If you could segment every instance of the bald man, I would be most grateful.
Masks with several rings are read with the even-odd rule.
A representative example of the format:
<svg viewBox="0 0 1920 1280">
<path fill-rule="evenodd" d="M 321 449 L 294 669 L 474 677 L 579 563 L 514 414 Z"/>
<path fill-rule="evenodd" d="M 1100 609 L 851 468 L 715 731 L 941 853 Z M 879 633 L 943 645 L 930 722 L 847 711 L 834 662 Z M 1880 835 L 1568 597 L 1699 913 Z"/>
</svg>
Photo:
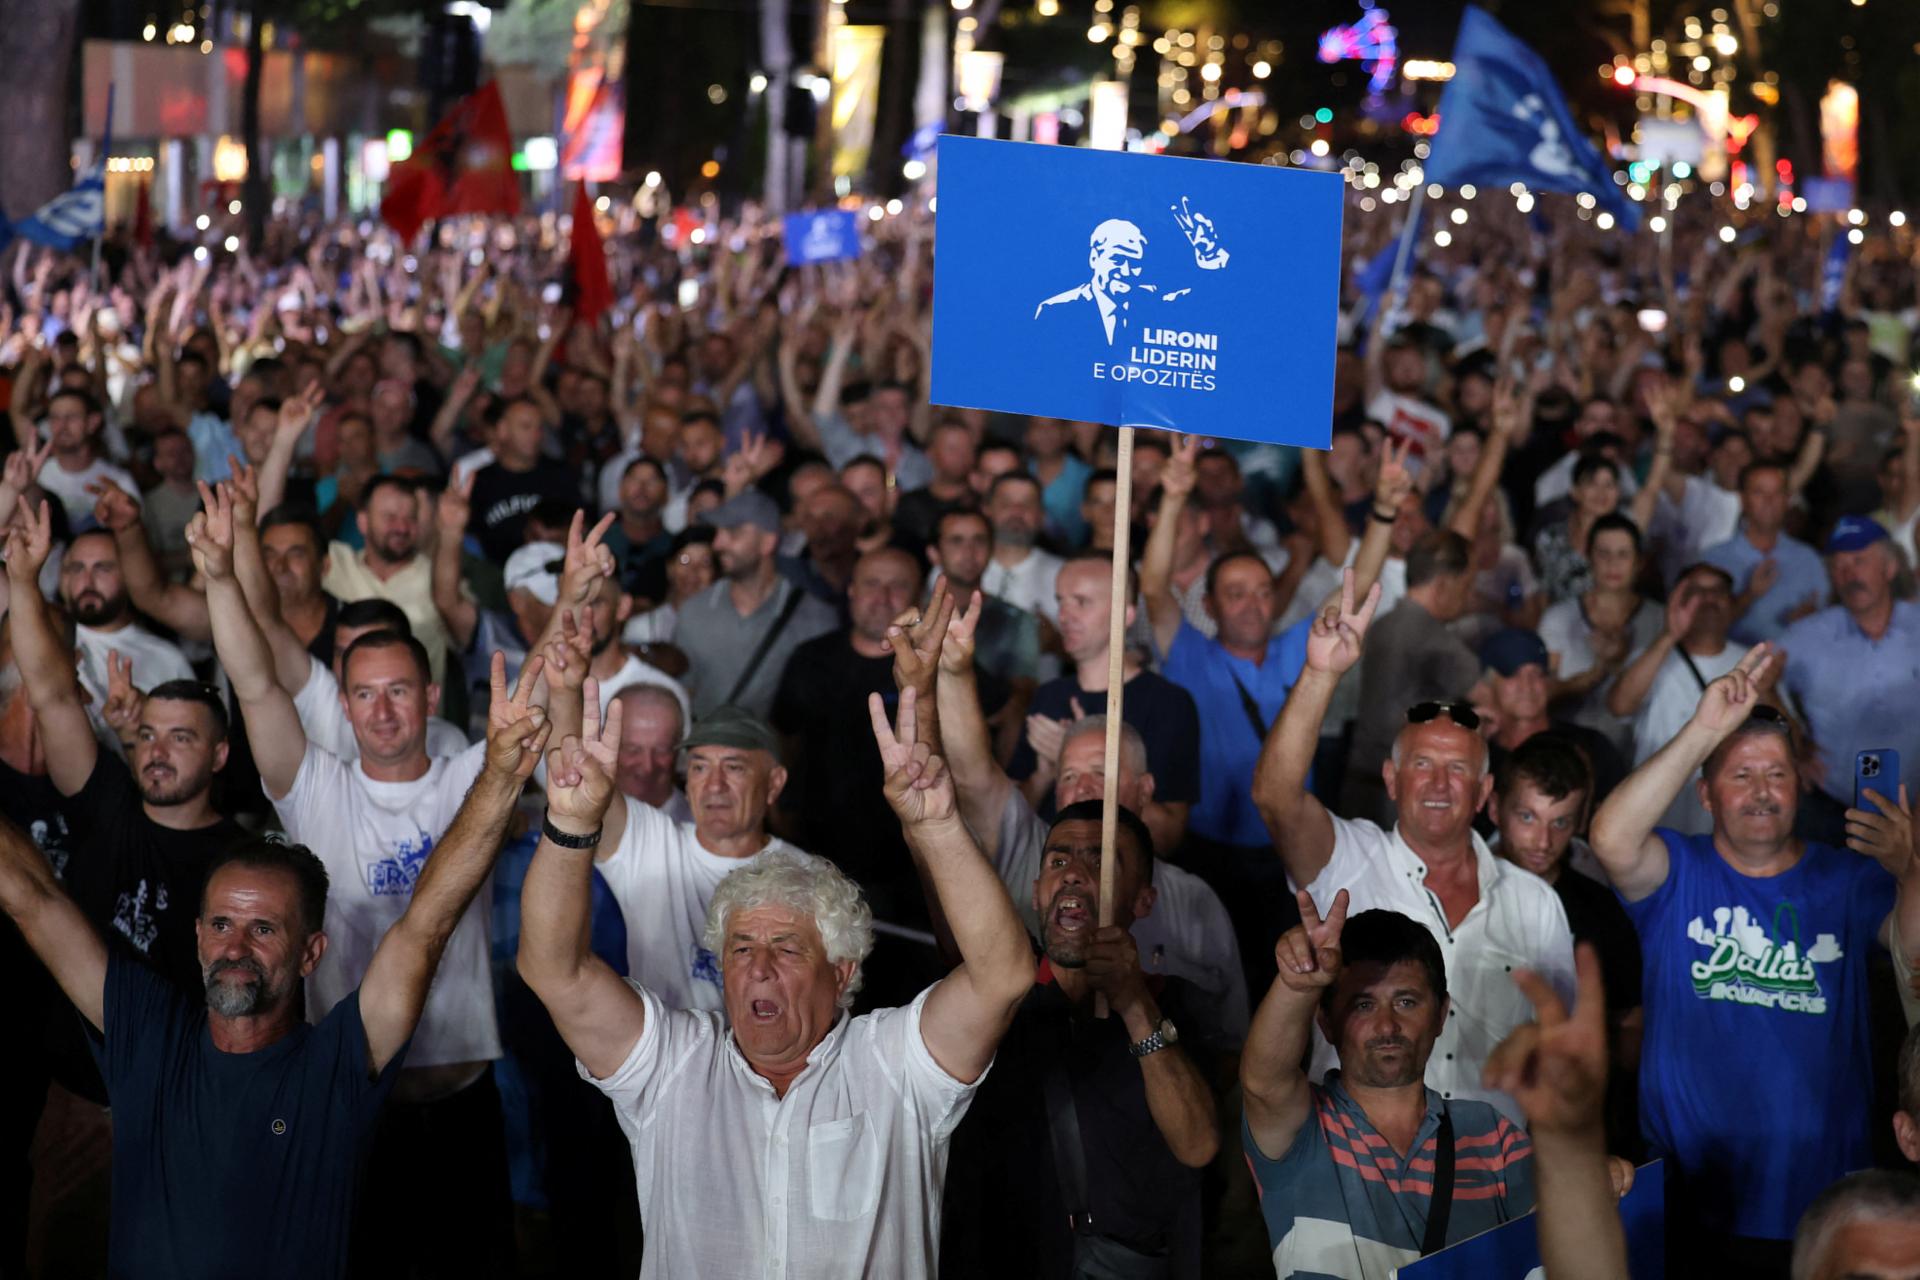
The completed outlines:
<svg viewBox="0 0 1920 1280">
<path fill-rule="evenodd" d="M 620 792 L 656 809 L 675 822 L 693 822 L 693 813 L 684 793 L 677 784 L 676 771 L 677 756 L 686 727 L 681 703 L 670 688 L 649 684 L 635 684 L 621 689 L 612 699 L 624 707 L 614 781 Z"/>
<path fill-rule="evenodd" d="M 922 896 L 895 817 L 876 785 L 882 775 L 867 709 L 868 693 L 879 693 L 890 709 L 897 701 L 887 629 L 922 598 L 924 568 L 912 555 L 890 546 L 864 554 L 855 563 L 848 590 L 849 627 L 814 639 L 796 649 L 774 703 L 772 724 L 785 740 L 783 755 L 794 775 L 785 793 L 796 843 L 832 859 L 864 886 L 878 919 L 898 920 L 902 910 L 913 920 L 924 916 Z M 1006 700 L 1005 684 L 982 677 L 981 703 L 989 716 Z"/>
</svg>

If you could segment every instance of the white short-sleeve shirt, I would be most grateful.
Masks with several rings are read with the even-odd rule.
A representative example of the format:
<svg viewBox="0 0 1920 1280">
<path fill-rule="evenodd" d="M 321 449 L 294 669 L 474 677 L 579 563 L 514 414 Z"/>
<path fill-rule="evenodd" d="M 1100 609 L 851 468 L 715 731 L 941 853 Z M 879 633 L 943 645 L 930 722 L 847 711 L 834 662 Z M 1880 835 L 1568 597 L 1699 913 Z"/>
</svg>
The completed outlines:
<svg viewBox="0 0 1920 1280">
<path fill-rule="evenodd" d="M 193 669 L 179 647 L 134 622 L 115 630 L 104 630 L 82 625 L 75 627 L 76 645 L 80 654 L 80 674 L 91 690 L 105 691 L 108 687 L 108 653 L 113 652 L 132 663 L 132 680 L 137 688 L 148 690 L 171 679 L 195 679 Z"/>
<path fill-rule="evenodd" d="M 434 845 L 443 837 L 484 764 L 484 742 L 454 757 L 432 757 L 427 773 L 411 782 L 381 782 L 368 777 L 358 763 L 344 762 L 310 741 L 291 789 L 273 805 L 290 839 L 308 846 L 326 867 L 330 880 L 326 909 L 327 951 L 307 984 L 309 1021 L 317 1021 L 361 983 L 379 941 L 405 910 Z M 493 999 L 488 929 L 490 893 L 484 887 L 467 909 L 446 946 L 404 1065 L 415 1067 L 486 1061 L 501 1056 Z"/>
<path fill-rule="evenodd" d="M 718 1012 L 672 1011 L 654 994 L 632 983 L 645 1005 L 644 1028 L 624 1063 L 604 1081 L 580 1073 L 608 1096 L 630 1145 L 647 1244 L 640 1277 L 825 1278 L 932 1276 L 937 1272 L 942 1187 L 952 1134 L 978 1087 L 951 1078 L 930 1055 L 920 1030 L 927 991 L 907 1006 L 840 1018 L 781 1097 L 750 1067 Z"/>
<path fill-rule="evenodd" d="M 1045 618 L 1050 622 L 1058 623 L 1058 605 L 1055 590 L 1057 577 L 1064 563 L 1060 558 L 1037 548 L 1030 548 L 1027 556 L 1011 568 L 995 560 L 990 561 L 983 573 L 981 587 L 984 592 L 1008 604 Z"/>
<path fill-rule="evenodd" d="M 629 653 L 621 668 L 612 676 L 599 682 L 600 711 L 603 717 L 610 702 L 622 689 L 635 685 L 653 685 L 670 692 L 679 704 L 684 726 L 691 727 L 693 720 L 688 694 L 680 681 Z"/>
<path fill-rule="evenodd" d="M 1490 1053 L 1513 1029 L 1534 1019 L 1533 1007 L 1512 980 L 1512 971 L 1524 967 L 1541 974 L 1570 1005 L 1575 987 L 1572 937 L 1563 907 L 1551 884 L 1494 856 L 1477 833 L 1470 833 L 1480 888 L 1479 899 L 1458 926 L 1450 927 L 1437 896 L 1425 886 L 1426 864 L 1398 835 L 1368 821 L 1351 821 L 1333 815 L 1334 849 L 1328 864 L 1307 888 L 1321 913 L 1329 911 L 1339 890 L 1349 891 L 1349 915 L 1374 908 L 1396 911 L 1422 923 L 1440 944 L 1452 1007 L 1427 1063 L 1425 1083 L 1448 1099 L 1487 1101 L 1518 1125 L 1526 1120 L 1512 1097 L 1482 1087 L 1481 1074 Z M 1317 1083 L 1339 1060 L 1316 1026 L 1311 1076 Z"/>
<path fill-rule="evenodd" d="M 344 761 L 356 761 L 359 756 L 359 747 L 341 700 L 337 682 L 328 666 L 311 655 L 308 680 L 293 696 L 295 709 L 308 740 Z M 458 755 L 472 745 L 458 727 L 441 717 L 434 716 L 427 719 L 425 748 L 430 757 Z"/>
<path fill-rule="evenodd" d="M 749 860 L 713 854 L 700 844 L 693 821 L 676 821 L 669 813 L 623 795 L 627 823 L 614 855 L 596 865 L 626 921 L 629 974 L 674 1009 L 723 1010 L 723 993 L 718 961 L 702 944 L 708 905 L 721 880 Z M 785 842 L 773 837 L 763 851 L 794 849 Z"/>
</svg>

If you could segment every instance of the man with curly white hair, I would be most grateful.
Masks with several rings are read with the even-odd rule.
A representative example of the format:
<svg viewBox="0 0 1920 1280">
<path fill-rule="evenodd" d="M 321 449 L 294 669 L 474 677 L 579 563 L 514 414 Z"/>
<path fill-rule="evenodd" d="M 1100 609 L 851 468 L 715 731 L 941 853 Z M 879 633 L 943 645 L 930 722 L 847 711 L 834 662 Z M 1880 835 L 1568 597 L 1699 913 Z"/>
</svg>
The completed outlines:
<svg viewBox="0 0 1920 1280">
<path fill-rule="evenodd" d="M 943 761 L 919 740 L 914 692 L 902 693 L 896 733 L 876 695 L 869 706 L 885 772 L 884 790 L 950 924 L 964 962 L 908 1005 L 853 1017 L 847 1012 L 872 941 L 872 917 L 856 886 L 825 860 L 778 849 L 761 854 L 726 876 L 709 901 L 704 940 L 719 960 L 725 1012 L 674 1010 L 637 982 L 623 981 L 587 948 L 591 869 L 611 800 L 621 712 L 617 701 L 601 726 L 592 695 L 585 699 L 585 732 L 549 754 L 548 804 L 541 841 L 523 887 L 519 971 L 544 1003 L 587 1079 L 609 1097 L 631 1146 L 647 1245 L 641 1276 L 928 1276 L 937 1270 L 940 1200 L 950 1140 L 1034 976 L 1034 957 L 1009 897 L 958 815 L 953 785 Z"/>
</svg>

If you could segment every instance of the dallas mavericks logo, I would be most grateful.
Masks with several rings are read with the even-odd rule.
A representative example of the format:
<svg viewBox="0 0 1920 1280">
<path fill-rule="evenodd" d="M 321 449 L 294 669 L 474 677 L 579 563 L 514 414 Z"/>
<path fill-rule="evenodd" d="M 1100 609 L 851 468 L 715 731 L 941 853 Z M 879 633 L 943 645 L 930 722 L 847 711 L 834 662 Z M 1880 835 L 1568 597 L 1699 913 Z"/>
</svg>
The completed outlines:
<svg viewBox="0 0 1920 1280">
<path fill-rule="evenodd" d="M 1135 222 L 1120 218 L 1110 218 L 1095 226 L 1090 238 L 1088 258 L 1091 280 L 1045 299 L 1036 306 L 1034 320 L 1048 316 L 1051 309 L 1079 310 L 1071 304 L 1093 302 L 1109 345 L 1113 345 L 1118 335 L 1150 317 L 1135 313 L 1134 303 L 1141 302 L 1143 312 L 1155 302 L 1170 303 L 1190 293 L 1191 287 L 1166 290 L 1151 278 L 1148 260 L 1148 236 Z M 1172 219 L 1193 250 L 1195 265 L 1204 271 L 1224 270 L 1231 256 L 1221 245 L 1212 219 L 1191 209 L 1188 197 L 1182 197 L 1180 205 L 1171 209 Z"/>
</svg>

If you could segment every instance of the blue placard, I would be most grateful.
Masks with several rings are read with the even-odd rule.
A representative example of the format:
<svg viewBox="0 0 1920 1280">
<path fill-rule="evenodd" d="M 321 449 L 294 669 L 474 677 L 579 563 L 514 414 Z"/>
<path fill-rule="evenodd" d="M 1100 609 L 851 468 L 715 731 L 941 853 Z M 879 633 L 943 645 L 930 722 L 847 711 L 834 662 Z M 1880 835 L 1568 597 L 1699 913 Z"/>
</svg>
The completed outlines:
<svg viewBox="0 0 1920 1280">
<path fill-rule="evenodd" d="M 1395 1280 L 1538 1280 L 1543 1273 L 1537 1235 L 1537 1215 L 1530 1214 L 1401 1267 L 1393 1273 Z M 1636 1169 L 1634 1186 L 1618 1204 L 1626 1237 L 1630 1276 L 1635 1280 L 1665 1280 L 1665 1185 L 1663 1161 L 1655 1161 Z"/>
<path fill-rule="evenodd" d="M 787 261 L 793 266 L 858 258 L 861 252 L 858 216 L 853 210 L 824 209 L 786 215 L 782 221 Z"/>
<path fill-rule="evenodd" d="M 1833 213 L 1849 211 L 1855 204 L 1855 184 L 1850 178 L 1809 177 L 1802 180 L 1799 193 L 1805 201 L 1807 211 L 1813 213 Z"/>
<path fill-rule="evenodd" d="M 1116 425 L 1157 427 L 1261 442 L 1329 447 L 1344 186 L 1338 176 L 1262 166 L 948 136 L 940 138 L 931 399 L 937 403 Z"/>
</svg>

